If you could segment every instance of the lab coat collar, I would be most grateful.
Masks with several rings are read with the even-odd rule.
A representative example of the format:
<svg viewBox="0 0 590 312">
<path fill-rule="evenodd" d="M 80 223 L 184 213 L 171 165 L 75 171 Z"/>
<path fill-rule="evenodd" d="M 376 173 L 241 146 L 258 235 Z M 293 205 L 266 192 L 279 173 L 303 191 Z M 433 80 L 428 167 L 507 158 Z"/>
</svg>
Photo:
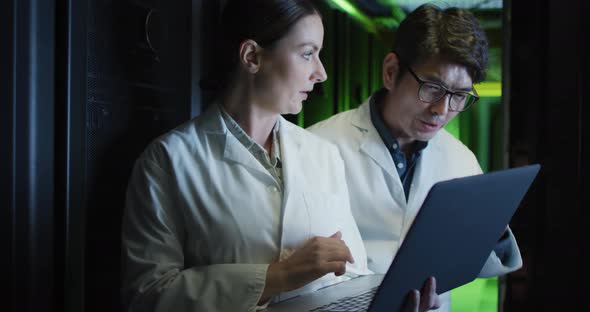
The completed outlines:
<svg viewBox="0 0 590 312">
<path fill-rule="evenodd" d="M 404 207 L 408 204 L 405 200 L 405 195 L 402 183 L 396 168 L 390 154 L 378 132 L 372 122 L 370 116 L 370 103 L 371 97 L 362 104 L 352 116 L 351 121 L 352 126 L 361 131 L 361 138 L 359 141 L 359 149 L 360 153 L 372 159 L 376 164 L 382 168 L 385 173 L 391 177 L 393 182 L 391 186 L 392 198 L 397 201 L 400 207 Z"/>
<path fill-rule="evenodd" d="M 298 126 L 292 124 L 281 116 L 279 116 L 279 133 L 281 153 L 285 201 L 289 196 L 299 192 L 297 186 L 301 184 L 298 181 L 298 173 L 305 164 L 303 160 L 303 154 L 301 154 L 302 143 L 303 136 L 295 134 L 298 131 L 306 131 L 302 129 L 298 129 Z"/>
<path fill-rule="evenodd" d="M 220 109 L 217 103 L 212 103 L 199 118 L 202 122 L 202 127 L 205 133 L 219 134 L 226 134 L 228 130 L 223 120 Z"/>
<path fill-rule="evenodd" d="M 236 137 L 229 130 L 224 122 L 222 114 L 218 104 L 214 103 L 203 113 L 202 123 L 203 131 L 209 135 L 218 137 L 212 141 L 217 141 L 221 142 L 223 158 L 227 161 L 239 164 L 251 170 L 257 171 L 266 175 L 271 179 L 274 180 L 270 174 L 266 169 Z"/>
<path fill-rule="evenodd" d="M 384 143 L 374 125 L 372 124 L 370 116 L 370 98 L 358 108 L 358 112 L 354 114 L 351 121 L 353 126 L 357 128 L 362 133 L 362 137 L 359 148 L 362 152 L 372 159 L 390 175 L 400 181 L 400 186 L 403 191 L 403 186 L 401 186 L 401 181 L 390 155 L 389 151 L 385 148 Z"/>
<path fill-rule="evenodd" d="M 405 199 L 404 189 L 399 175 L 389 152 L 375 127 L 372 123 L 370 115 L 370 102 L 371 98 L 369 98 L 359 107 L 357 112 L 352 116 L 351 124 L 362 132 L 362 138 L 359 143 L 359 150 L 371 159 L 393 178 L 392 191 L 395 194 L 394 199 Z M 402 200 L 398 200 L 399 207 L 414 207 L 416 201 L 423 200 L 431 186 L 432 185 L 424 182 L 431 180 L 430 177 L 436 170 L 434 164 L 438 162 L 431 160 L 434 157 L 433 144 L 429 144 L 423 151 L 417 162 L 412 184 L 407 202 Z M 418 211 L 413 211 L 412 214 Z"/>
</svg>

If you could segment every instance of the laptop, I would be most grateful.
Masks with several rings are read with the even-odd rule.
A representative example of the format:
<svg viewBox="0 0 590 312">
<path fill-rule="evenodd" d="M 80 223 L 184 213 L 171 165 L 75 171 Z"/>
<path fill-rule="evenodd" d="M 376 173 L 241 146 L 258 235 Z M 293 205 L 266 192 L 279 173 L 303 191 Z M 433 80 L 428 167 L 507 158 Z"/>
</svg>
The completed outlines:
<svg viewBox="0 0 590 312">
<path fill-rule="evenodd" d="M 443 293 L 472 281 L 476 278 L 539 171 L 541 165 L 537 164 L 479 175 L 439 182 L 432 187 L 389 268 L 385 275 L 378 274 L 363 276 L 323 288 L 313 293 L 291 299 L 269 306 L 269 311 L 400 311 L 407 295 L 413 289 L 421 289 L 427 278 L 431 276 L 437 277 L 437 293 Z"/>
</svg>

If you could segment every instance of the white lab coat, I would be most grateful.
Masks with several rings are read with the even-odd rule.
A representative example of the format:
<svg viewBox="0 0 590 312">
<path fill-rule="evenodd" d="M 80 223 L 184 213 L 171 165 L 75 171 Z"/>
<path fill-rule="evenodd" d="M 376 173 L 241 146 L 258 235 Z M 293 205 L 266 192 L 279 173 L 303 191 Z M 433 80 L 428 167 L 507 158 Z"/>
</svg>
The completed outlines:
<svg viewBox="0 0 590 312">
<path fill-rule="evenodd" d="M 356 262 L 347 266 L 347 274 L 368 274 L 365 249 L 350 210 L 342 160 L 333 145 L 279 117 L 279 133 L 284 182 L 283 194 L 272 176 L 228 130 L 223 122 L 218 105 L 213 105 L 204 115 L 184 124 L 153 142 L 138 159 L 129 182 L 122 234 L 124 270 L 123 295 L 128 311 L 253 311 L 264 288 L 268 264 L 286 256 L 312 236 L 329 236 L 340 230 Z M 281 300 L 300 293 L 305 293 L 346 278 L 329 274 L 300 289 L 279 295 Z"/>
<path fill-rule="evenodd" d="M 407 203 L 402 183 L 389 152 L 371 121 L 369 99 L 358 108 L 338 114 L 327 120 L 312 126 L 309 130 L 333 142 L 337 145 L 344 160 L 351 201 L 352 210 L 367 249 L 369 269 L 377 273 L 386 272 L 411 224 L 431 187 L 437 182 L 454 178 L 480 174 L 482 171 L 476 158 L 468 148 L 443 129 L 429 142 L 418 161 Z M 479 277 L 490 277 L 514 271 L 522 266 L 522 259 L 515 239 L 510 231 L 510 246 L 507 261 L 503 264 L 493 251 L 482 269 Z M 450 311 L 450 297 L 447 293 L 441 295 L 442 306 L 440 311 Z"/>
</svg>

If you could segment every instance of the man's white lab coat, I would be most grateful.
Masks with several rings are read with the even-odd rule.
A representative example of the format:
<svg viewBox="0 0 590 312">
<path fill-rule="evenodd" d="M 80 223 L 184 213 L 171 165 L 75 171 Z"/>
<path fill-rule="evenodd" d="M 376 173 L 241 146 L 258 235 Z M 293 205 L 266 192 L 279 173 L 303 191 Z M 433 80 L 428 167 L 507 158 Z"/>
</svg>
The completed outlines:
<svg viewBox="0 0 590 312">
<path fill-rule="evenodd" d="M 431 187 L 437 182 L 450 179 L 478 174 L 482 171 L 476 158 L 468 148 L 443 129 L 433 138 L 428 143 L 417 163 L 407 203 L 402 183 L 388 150 L 371 121 L 369 99 L 358 108 L 345 112 L 312 126 L 309 130 L 336 144 L 344 160 L 351 201 L 351 208 L 367 250 L 369 268 L 376 273 L 386 272 L 402 241 Z M 514 271 L 522 266 L 522 259 L 515 239 L 510 231 L 510 246 L 506 263 L 502 263 L 493 251 L 480 273 L 480 277 L 490 277 Z M 448 293 L 441 296 L 443 303 L 440 311 L 448 311 L 450 307 Z M 437 255 L 432 255 L 434 262 Z"/>
<path fill-rule="evenodd" d="M 340 230 L 356 262 L 347 266 L 347 273 L 367 275 L 366 253 L 350 210 L 342 160 L 333 145 L 292 124 L 280 117 L 278 122 L 284 185 L 284 191 L 272 176 L 228 130 L 223 121 L 218 106 L 213 105 L 204 115 L 184 124 L 152 142 L 137 161 L 128 188 L 122 235 L 124 268 L 123 294 L 129 311 L 253 311 L 264 288 L 267 268 L 269 263 L 288 256 L 292 251 L 314 236 L 329 236 Z M 343 279 L 330 274 L 298 290 L 280 295 L 281 300 L 299 293 L 308 292 Z"/>
</svg>

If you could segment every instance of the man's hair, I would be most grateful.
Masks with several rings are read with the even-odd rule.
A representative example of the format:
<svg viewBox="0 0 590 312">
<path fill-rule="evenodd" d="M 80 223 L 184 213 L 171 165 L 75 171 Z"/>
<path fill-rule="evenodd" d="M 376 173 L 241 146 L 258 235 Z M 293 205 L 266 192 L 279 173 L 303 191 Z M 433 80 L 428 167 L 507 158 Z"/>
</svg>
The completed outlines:
<svg viewBox="0 0 590 312">
<path fill-rule="evenodd" d="M 465 66 L 475 84 L 484 80 L 488 63 L 488 42 L 484 31 L 475 16 L 467 10 L 458 8 L 451 8 L 443 9 L 431 4 L 424 4 L 413 11 L 402 21 L 398 29 L 392 51 L 397 54 L 403 64 L 411 66 L 435 57 L 450 62 Z M 400 74 L 405 71 L 402 66 Z"/>
</svg>

